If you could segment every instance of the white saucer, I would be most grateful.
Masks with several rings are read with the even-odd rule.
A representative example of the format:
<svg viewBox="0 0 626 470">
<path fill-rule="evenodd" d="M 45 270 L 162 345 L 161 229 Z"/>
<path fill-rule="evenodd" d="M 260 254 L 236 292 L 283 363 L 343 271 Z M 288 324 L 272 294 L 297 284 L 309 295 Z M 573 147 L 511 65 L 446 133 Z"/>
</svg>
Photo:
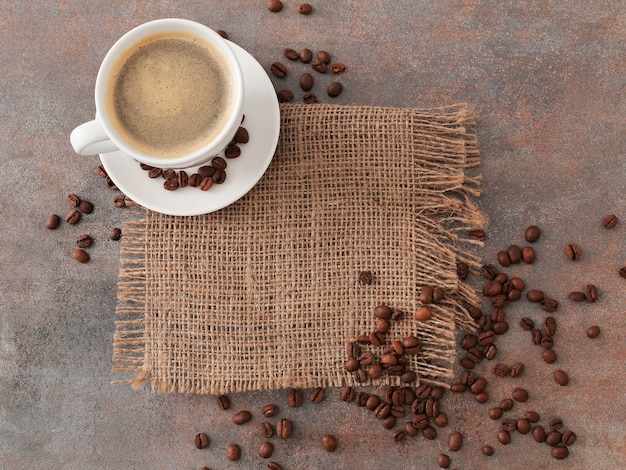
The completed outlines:
<svg viewBox="0 0 626 470">
<path fill-rule="evenodd" d="M 134 159 L 120 151 L 99 155 L 103 165 L 112 180 L 123 193 L 142 206 L 154 211 L 170 215 L 189 216 L 210 213 L 226 207 L 239 199 L 249 191 L 261 178 L 270 164 L 277 146 L 280 129 L 280 114 L 276 92 L 266 72 L 253 56 L 236 44 L 229 42 L 240 63 L 244 77 L 244 101 L 243 110 L 245 118 L 243 125 L 249 133 L 249 143 L 240 144 L 241 155 L 234 159 L 227 159 L 227 178 L 223 184 L 214 184 L 206 193 L 198 188 L 187 187 L 172 191 L 164 190 L 162 178 L 150 179 L 147 174 Z M 190 176 L 199 167 L 185 169 Z"/>
</svg>

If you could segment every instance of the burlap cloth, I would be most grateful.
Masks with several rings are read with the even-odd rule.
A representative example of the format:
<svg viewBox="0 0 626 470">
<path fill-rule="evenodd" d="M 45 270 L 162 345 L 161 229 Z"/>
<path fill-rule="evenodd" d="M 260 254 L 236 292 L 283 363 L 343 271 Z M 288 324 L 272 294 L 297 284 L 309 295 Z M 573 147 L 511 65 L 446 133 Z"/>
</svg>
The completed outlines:
<svg viewBox="0 0 626 470">
<path fill-rule="evenodd" d="M 393 322 L 385 344 L 413 333 L 422 340 L 423 352 L 410 358 L 408 367 L 418 372 L 419 379 L 434 383 L 446 383 L 455 357 L 455 323 L 470 329 L 471 321 L 465 307 L 480 303 L 476 293 L 457 277 L 456 266 L 460 260 L 477 269 L 480 261 L 463 247 L 468 229 L 480 227 L 485 223 L 473 199 L 479 192 L 479 177 L 468 177 L 466 170 L 479 164 L 478 142 L 473 131 L 474 115 L 463 105 L 427 110 L 353 106 L 281 105 L 281 133 L 275 157 L 261 181 L 243 198 L 219 212 L 197 217 L 170 217 L 138 207 L 131 210 L 123 226 L 113 369 L 136 387 L 148 381 L 155 393 L 220 393 L 298 387 L 354 385 L 354 378 L 344 370 L 347 342 L 374 330 L 373 308 L 382 303 L 408 312 L 402 320 Z M 443 286 L 447 297 L 433 308 L 432 320 L 420 323 L 413 318 L 422 285 Z M 374 282 L 366 286 L 358 281 L 360 271 L 372 271 Z M 385 376 L 374 383 L 398 383 L 398 378 Z M 383 348 L 371 348 L 379 358 Z"/>
</svg>

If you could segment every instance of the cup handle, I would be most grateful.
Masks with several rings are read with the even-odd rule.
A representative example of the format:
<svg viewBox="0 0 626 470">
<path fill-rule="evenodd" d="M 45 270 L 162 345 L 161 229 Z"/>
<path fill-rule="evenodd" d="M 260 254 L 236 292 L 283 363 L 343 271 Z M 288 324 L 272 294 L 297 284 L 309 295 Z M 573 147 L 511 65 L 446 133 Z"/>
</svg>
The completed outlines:
<svg viewBox="0 0 626 470">
<path fill-rule="evenodd" d="M 71 132 L 70 139 L 71 144 L 76 153 L 82 155 L 92 155 L 111 152 L 119 150 L 106 134 L 100 122 L 96 118 L 94 120 L 81 124 Z"/>
</svg>

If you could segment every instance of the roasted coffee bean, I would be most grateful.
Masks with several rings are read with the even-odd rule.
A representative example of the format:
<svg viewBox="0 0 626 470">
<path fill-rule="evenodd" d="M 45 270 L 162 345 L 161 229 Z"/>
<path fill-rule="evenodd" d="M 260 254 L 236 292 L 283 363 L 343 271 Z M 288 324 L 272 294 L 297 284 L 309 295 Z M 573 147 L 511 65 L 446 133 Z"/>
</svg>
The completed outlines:
<svg viewBox="0 0 626 470">
<path fill-rule="evenodd" d="M 116 185 L 111 178 L 107 176 L 106 179 L 106 184 L 107 188 L 112 190 L 116 190 L 118 189 Z"/>
<path fill-rule="evenodd" d="M 568 260 L 575 261 L 579 259 L 580 259 L 580 249 L 577 244 L 573 243 L 571 243 L 567 245 L 565 249 Z"/>
<path fill-rule="evenodd" d="M 520 402 L 524 402 L 528 400 L 528 393 L 525 389 L 521 388 L 517 388 L 513 391 L 512 396 L 516 401 Z"/>
<path fill-rule="evenodd" d="M 349 386 L 346 386 L 341 390 L 340 395 L 341 400 L 342 400 L 346 402 L 350 402 L 354 400 L 355 396 L 355 392 L 353 388 Z"/>
<path fill-rule="evenodd" d="M 540 237 L 541 233 L 540 229 L 536 226 L 532 225 L 526 229 L 525 234 L 525 238 L 529 243 L 533 243 L 537 241 Z"/>
<path fill-rule="evenodd" d="M 466 384 L 464 385 L 470 386 L 473 384 L 477 377 L 474 373 L 470 371 L 467 371 L 462 374 L 461 379 L 461 383 Z"/>
<path fill-rule="evenodd" d="M 165 179 L 168 180 L 172 180 L 176 179 L 177 175 L 176 171 L 172 169 L 164 169 L 162 172 L 161 176 Z"/>
<path fill-rule="evenodd" d="M 373 281 L 373 276 L 371 271 L 361 271 L 359 274 L 359 281 L 364 285 L 371 285 Z"/>
<path fill-rule="evenodd" d="M 270 462 L 269 462 L 267 466 L 267 470 L 283 470 L 282 466 L 276 462 L 272 461 Z"/>
<path fill-rule="evenodd" d="M 275 12 L 273 13 L 279 12 L 283 9 L 283 4 L 281 0 L 269 0 L 268 4 L 268 8 L 270 12 Z"/>
<path fill-rule="evenodd" d="M 508 299 L 512 301 L 516 301 L 520 299 L 521 297 L 521 291 L 520 291 L 516 289 L 512 289 L 508 292 L 507 297 Z"/>
<path fill-rule="evenodd" d="M 553 349 L 549 348 L 543 350 L 542 355 L 543 360 L 547 363 L 554 363 L 557 359 L 557 355 L 556 353 Z"/>
<path fill-rule="evenodd" d="M 260 457 L 265 459 L 270 457 L 273 453 L 274 449 L 274 447 L 272 443 L 266 441 L 261 444 L 258 451 Z"/>
<path fill-rule="evenodd" d="M 546 349 L 550 349 L 553 347 L 554 343 L 554 341 L 552 337 L 550 336 L 543 336 L 541 340 L 541 346 Z"/>
<path fill-rule="evenodd" d="M 418 433 L 418 431 L 412 423 L 413 422 L 409 421 L 405 423 L 404 428 L 406 434 L 412 437 L 416 436 Z"/>
<path fill-rule="evenodd" d="M 203 449 L 209 446 L 209 440 L 208 436 L 204 433 L 200 433 L 195 436 L 194 444 L 197 449 Z"/>
<path fill-rule="evenodd" d="M 81 212 L 85 214 L 89 214 L 93 211 L 94 207 L 92 203 L 88 201 L 82 199 L 78 207 L 78 208 Z"/>
<path fill-rule="evenodd" d="M 318 58 L 317 57 L 314 61 L 313 59 L 312 65 L 311 65 L 314 70 L 320 73 L 326 73 L 327 68 L 327 64 L 323 62 Z"/>
<path fill-rule="evenodd" d="M 388 320 L 384 319 L 377 319 L 375 329 L 378 332 L 384 334 L 388 333 L 389 329 L 390 329 L 390 324 Z"/>
<path fill-rule="evenodd" d="M 414 317 L 417 321 L 427 321 L 431 319 L 432 318 L 432 314 L 431 310 L 427 307 L 425 306 L 421 306 L 423 307 L 418 307 L 415 312 Z"/>
<path fill-rule="evenodd" d="M 533 302 L 540 302 L 544 300 L 545 296 L 544 292 L 540 290 L 534 289 L 532 289 L 527 292 L 526 296 L 528 301 Z"/>
<path fill-rule="evenodd" d="M 188 186 L 193 187 L 198 187 L 202 181 L 202 177 L 197 173 L 193 173 L 189 178 L 188 182 Z"/>
<path fill-rule="evenodd" d="M 87 234 L 83 234 L 78 237 L 76 241 L 76 245 L 80 248 L 87 248 L 91 246 L 93 242 L 93 238 L 89 235 Z"/>
<path fill-rule="evenodd" d="M 319 404 L 324 399 L 325 395 L 325 391 L 322 387 L 317 387 L 312 390 L 309 397 L 311 402 L 315 404 Z"/>
<path fill-rule="evenodd" d="M 435 287 L 433 290 L 433 301 L 436 302 L 440 302 L 445 296 L 445 292 L 443 288 L 439 287 Z"/>
<path fill-rule="evenodd" d="M 439 467 L 445 469 L 449 468 L 451 462 L 449 457 L 445 454 L 439 454 L 437 462 Z"/>
<path fill-rule="evenodd" d="M 536 328 L 532 330 L 532 340 L 534 344 L 539 345 L 540 345 L 543 338 L 543 335 L 539 329 Z"/>
<path fill-rule="evenodd" d="M 520 362 L 515 362 L 517 363 L 514 363 L 510 370 L 510 373 L 511 377 L 517 377 L 521 376 L 524 370 L 524 364 Z"/>
<path fill-rule="evenodd" d="M 494 280 L 495 278 L 498 274 L 499 273 L 496 267 L 492 264 L 488 264 L 484 266 L 483 265 L 482 273 L 484 278 L 488 280 Z"/>
<path fill-rule="evenodd" d="M 281 418 L 277 423 L 276 428 L 276 432 L 278 436 L 282 439 L 287 439 L 292 436 L 293 424 L 290 420 L 286 418 Z"/>
<path fill-rule="evenodd" d="M 359 334 L 356 338 L 357 343 L 365 345 L 367 345 L 371 344 L 370 339 L 370 335 L 368 334 L 361 334 L 360 336 Z"/>
<path fill-rule="evenodd" d="M 501 335 L 507 332 L 509 328 L 509 324 L 505 321 L 498 321 L 492 325 L 492 329 L 495 334 L 497 335 Z"/>
<path fill-rule="evenodd" d="M 77 224 L 81 217 L 81 213 L 76 209 L 72 209 L 66 214 L 65 219 L 68 224 L 72 225 Z"/>
<path fill-rule="evenodd" d="M 329 53 L 323 50 L 319 50 L 321 51 L 317 52 L 316 57 L 318 59 L 322 62 L 326 64 L 329 64 L 331 60 L 331 57 Z"/>
<path fill-rule="evenodd" d="M 381 378 L 383 374 L 383 367 L 379 364 L 373 364 L 373 365 L 369 367 L 368 372 L 369 377 L 374 380 L 377 379 Z"/>
<path fill-rule="evenodd" d="M 80 204 L 81 200 L 77 195 L 72 193 L 67 196 L 67 201 L 70 206 L 71 207 L 78 208 L 79 204 Z"/>
<path fill-rule="evenodd" d="M 478 320 L 482 315 L 482 311 L 478 308 L 474 306 L 470 306 L 468 309 L 468 312 L 470 315 L 474 320 Z"/>
<path fill-rule="evenodd" d="M 75 260 L 81 263 L 85 263 L 89 261 L 90 257 L 88 253 L 83 250 L 79 248 L 73 250 L 72 255 Z"/>
<path fill-rule="evenodd" d="M 500 430 L 502 431 L 499 431 L 497 436 L 498 440 L 501 444 L 506 445 L 510 444 L 511 440 L 511 436 L 509 432 L 504 430 Z"/>
<path fill-rule="evenodd" d="M 380 419 L 384 419 L 385 418 L 391 414 L 391 405 L 388 403 L 383 402 L 378 405 L 374 411 L 374 415 L 378 418 Z"/>
<path fill-rule="evenodd" d="M 118 241 L 121 237 L 122 232 L 120 231 L 122 230 L 116 227 L 111 230 L 109 236 L 110 240 L 114 241 Z"/>
<path fill-rule="evenodd" d="M 495 296 L 494 296 L 491 301 L 492 304 L 494 308 L 501 308 L 499 309 L 506 307 L 508 304 L 508 297 L 504 294 L 500 294 Z"/>
<path fill-rule="evenodd" d="M 503 420 L 501 425 L 502 429 L 508 432 L 512 432 L 516 430 L 517 428 L 517 420 L 510 418 L 508 418 Z"/>
<path fill-rule="evenodd" d="M 153 167 L 148 171 L 148 175 L 150 179 L 151 177 L 152 179 L 160 177 L 163 171 L 161 168 Z"/>
<path fill-rule="evenodd" d="M 553 374 L 555 382 L 560 386 L 564 386 L 568 385 L 569 381 L 569 379 L 568 374 L 561 370 L 558 370 Z"/>
<path fill-rule="evenodd" d="M 562 438 L 562 443 L 567 446 L 569 446 L 573 444 L 576 440 L 576 434 L 572 431 L 567 431 L 563 433 Z"/>
<path fill-rule="evenodd" d="M 367 381 L 367 374 L 365 370 L 359 368 L 353 372 L 353 377 L 356 383 L 361 383 L 365 382 L 366 379 Z"/>
<path fill-rule="evenodd" d="M 496 344 L 492 343 L 485 346 L 484 351 L 484 355 L 485 359 L 490 360 L 494 359 L 496 357 L 497 353 L 497 349 Z"/>
<path fill-rule="evenodd" d="M 222 184 L 225 180 L 227 175 L 225 170 L 219 169 L 218 168 L 212 178 L 213 182 L 217 184 Z"/>
<path fill-rule="evenodd" d="M 470 386 L 470 390 L 473 394 L 477 394 L 480 393 L 485 390 L 485 389 L 487 385 L 487 381 L 486 379 L 482 377 L 478 377 Z"/>
<path fill-rule="evenodd" d="M 569 455 L 569 451 L 567 447 L 565 446 L 560 446 L 560 445 L 552 448 L 551 453 L 552 457 L 559 460 L 567 458 Z"/>
<path fill-rule="evenodd" d="M 404 311 L 398 309 L 394 309 L 391 318 L 391 320 L 396 321 L 400 321 L 404 316 Z"/>
<path fill-rule="evenodd" d="M 237 425 L 242 425 L 246 423 L 251 420 L 252 416 L 250 412 L 245 410 L 241 410 L 236 413 L 232 418 L 233 423 Z"/>
<path fill-rule="evenodd" d="M 334 452 L 336 450 L 337 446 L 337 441 L 335 437 L 333 435 L 329 434 L 325 434 L 322 438 L 322 445 L 326 451 L 330 452 Z"/>
<path fill-rule="evenodd" d="M 404 416 L 405 414 L 405 410 L 403 404 L 401 405 L 392 405 L 391 408 L 391 412 L 390 410 L 391 416 L 392 416 L 396 418 L 400 418 Z"/>
<path fill-rule="evenodd" d="M 189 177 L 186 171 L 182 170 L 180 170 L 177 175 L 177 177 L 178 187 L 182 188 L 188 186 L 189 181 Z"/>
<path fill-rule="evenodd" d="M 468 233 L 469 238 L 473 240 L 482 241 L 484 241 L 486 236 L 484 230 L 478 229 L 473 229 L 475 230 L 470 230 Z"/>
<path fill-rule="evenodd" d="M 357 358 L 360 354 L 361 352 L 359 344 L 355 341 L 352 341 L 347 343 L 346 348 L 346 354 L 347 358 L 351 359 L 352 358 Z"/>
<path fill-rule="evenodd" d="M 544 298 L 541 302 L 541 309 L 547 312 L 550 313 L 556 312 L 558 309 L 558 303 L 555 299 L 549 298 Z"/>
<path fill-rule="evenodd" d="M 504 398 L 506 399 L 502 399 L 499 405 L 500 408 L 504 411 L 509 411 L 513 408 L 514 404 L 513 400 L 510 398 Z"/>
<path fill-rule="evenodd" d="M 521 418 L 517 420 L 517 431 L 521 433 L 522 434 L 527 434 L 531 429 L 531 425 L 530 421 L 525 418 Z"/>
<path fill-rule="evenodd" d="M 599 327 L 595 325 L 589 328 L 588 327 L 586 334 L 588 338 L 596 338 L 600 333 L 600 329 Z"/>
<path fill-rule="evenodd" d="M 445 427 L 448 423 L 448 418 L 446 414 L 442 412 L 441 411 L 438 415 L 433 418 L 434 423 L 439 427 Z"/>
<path fill-rule="evenodd" d="M 535 252 L 533 248 L 529 246 L 526 246 L 522 248 L 522 261 L 527 264 L 531 264 L 535 261 L 536 257 L 536 256 Z"/>
<path fill-rule="evenodd" d="M 311 50 L 307 48 L 305 48 L 300 51 L 300 61 L 303 63 L 307 63 L 311 62 L 313 55 Z"/>
<path fill-rule="evenodd" d="M 482 453 L 487 456 L 490 456 L 494 454 L 494 448 L 488 445 L 486 445 L 482 447 Z"/>
<path fill-rule="evenodd" d="M 262 409 L 262 415 L 268 418 L 276 415 L 278 411 L 278 407 L 274 404 L 267 404 L 269 405 L 265 405 Z M 345 388 L 349 388 L 351 387 L 347 387 Z M 342 398 L 343 400 L 343 395 Z"/>
<path fill-rule="evenodd" d="M 469 349 L 467 357 L 475 363 L 479 363 L 482 359 L 483 357 L 483 353 L 478 348 L 474 347 L 474 348 Z"/>
<path fill-rule="evenodd" d="M 498 407 L 494 407 L 490 409 L 488 414 L 491 419 L 493 420 L 497 420 L 501 418 L 503 414 L 503 412 L 502 408 Z"/>
<path fill-rule="evenodd" d="M 483 289 L 483 293 L 485 296 L 492 297 L 502 293 L 502 291 L 503 285 L 498 282 L 494 280 L 486 284 Z"/>
<path fill-rule="evenodd" d="M 179 188 L 179 184 L 177 180 L 175 179 L 166 179 L 163 184 L 164 189 L 168 190 L 169 191 L 174 191 L 178 189 Z"/>
<path fill-rule="evenodd" d="M 60 222 L 60 217 L 56 214 L 52 214 L 47 217 L 45 224 L 45 227 L 50 230 L 54 230 L 59 226 Z"/>
<path fill-rule="evenodd" d="M 559 430 L 563 427 L 563 423 L 562 419 L 558 418 L 552 418 L 549 424 L 551 430 Z"/>
<path fill-rule="evenodd" d="M 299 82 L 300 86 L 303 91 L 310 91 L 313 87 L 314 81 L 312 75 L 308 73 L 305 73 L 301 75 Z"/>
<path fill-rule="evenodd" d="M 475 396 L 475 400 L 479 403 L 485 403 L 489 400 L 489 396 L 487 392 L 481 392 Z"/>
<path fill-rule="evenodd" d="M 546 335 L 548 336 L 552 336 L 556 333 L 557 327 L 556 319 L 553 317 L 549 316 L 544 319 L 544 330 Z"/>
<path fill-rule="evenodd" d="M 465 357 L 460 359 L 459 364 L 465 369 L 469 370 L 473 369 L 476 365 L 476 363 L 472 359 L 468 357 Z"/>
<path fill-rule="evenodd" d="M 391 346 L 393 350 L 396 354 L 401 355 L 404 353 L 404 348 L 401 341 L 399 340 L 393 340 L 391 344 Z"/>
<path fill-rule="evenodd" d="M 606 229 L 610 229 L 614 228 L 617 224 L 618 220 L 616 216 L 612 214 L 604 217 L 603 221 L 603 225 Z"/>
<path fill-rule="evenodd" d="M 392 435 L 392 439 L 396 442 L 399 442 L 405 439 L 405 434 L 403 430 L 396 430 Z"/>
<path fill-rule="evenodd" d="M 373 411 L 377 408 L 381 401 L 379 396 L 373 394 L 368 397 L 368 398 L 365 404 L 365 406 L 368 410 Z"/>
<path fill-rule="evenodd" d="M 467 385 L 462 383 L 455 383 L 450 386 L 450 391 L 454 393 L 462 393 L 466 391 L 467 389 Z"/>
<path fill-rule="evenodd" d="M 626 266 L 625 266 L 621 268 L 620 267 L 619 273 L 620 277 L 625 278 L 626 278 Z"/>
<path fill-rule="evenodd" d="M 370 351 L 366 351 L 362 353 L 357 357 L 357 361 L 359 361 L 359 365 L 362 366 L 367 366 L 371 365 L 374 361 L 374 354 Z"/>
<path fill-rule="evenodd" d="M 497 258 L 500 265 L 504 267 L 507 267 L 511 265 L 511 260 L 507 251 L 499 251 L 497 254 Z"/>
<path fill-rule="evenodd" d="M 406 384 L 415 382 L 417 378 L 417 374 L 413 371 L 409 370 L 410 371 L 405 371 L 401 376 L 401 382 Z"/>
<path fill-rule="evenodd" d="M 219 29 L 216 30 L 216 31 L 222 38 L 227 39 L 228 39 L 228 35 L 227 35 L 226 31 Z"/>
<path fill-rule="evenodd" d="M 471 334 L 466 334 L 462 339 L 461 344 L 462 348 L 466 350 L 468 350 L 476 346 L 477 342 L 477 338 L 475 335 Z"/>
<path fill-rule="evenodd" d="M 299 56 L 298 52 L 293 49 L 289 48 L 285 48 L 283 51 L 283 54 L 287 59 L 292 60 L 298 60 Z"/>
<path fill-rule="evenodd" d="M 523 317 L 520 321 L 520 326 L 525 330 L 530 331 L 534 329 L 535 323 L 533 320 L 528 317 Z"/>
<path fill-rule="evenodd" d="M 546 438 L 546 434 L 545 430 L 542 425 L 537 425 L 532 429 L 532 433 L 533 439 L 537 442 L 541 443 L 545 442 Z"/>
<path fill-rule="evenodd" d="M 119 195 L 114 198 L 114 206 L 117 208 L 121 208 L 126 207 L 126 197 L 123 195 Z"/>
<path fill-rule="evenodd" d="M 525 419 L 529 421 L 531 423 L 535 423 L 539 421 L 540 417 L 538 413 L 534 411 L 530 411 L 530 410 L 525 413 Z"/>
<path fill-rule="evenodd" d="M 413 419 L 412 423 L 416 429 L 424 429 L 429 426 L 430 421 L 429 417 L 424 413 L 421 413 L 416 415 Z"/>
<path fill-rule="evenodd" d="M 277 77 L 282 78 L 286 76 L 287 74 L 287 69 L 284 64 L 283 64 L 279 62 L 274 62 L 270 67 L 270 71 Z"/>
<path fill-rule="evenodd" d="M 568 296 L 568 298 L 572 301 L 579 302 L 587 300 L 584 292 L 573 291 L 575 292 L 571 292 Z"/>
<path fill-rule="evenodd" d="M 490 316 L 488 315 L 482 315 L 478 320 L 477 322 L 479 327 L 480 327 L 483 332 L 491 330 L 491 327 L 493 322 Z"/>
<path fill-rule="evenodd" d="M 477 339 L 477 343 L 482 346 L 485 346 L 494 342 L 495 338 L 495 333 L 492 331 L 486 331 L 488 332 L 484 332 L 480 333 Z"/>
<path fill-rule="evenodd" d="M 239 446 L 235 444 L 230 444 L 227 448 L 226 452 L 227 458 L 230 461 L 236 461 L 240 459 L 241 457 L 241 450 Z"/>
<path fill-rule="evenodd" d="M 98 169 L 97 167 L 97 172 L 99 176 L 104 177 L 106 178 L 108 175 L 103 165 L 104 164 L 99 164 Z M 141 164 L 144 165 L 146 164 Z"/>
<path fill-rule="evenodd" d="M 389 307 L 383 304 L 378 306 L 374 309 L 374 315 L 376 318 L 380 318 L 389 319 L 394 311 Z"/>
<path fill-rule="evenodd" d="M 327 89 L 327 93 L 329 97 L 337 97 L 342 92 L 343 88 L 342 84 L 339 82 L 333 82 L 333 83 L 329 85 Z"/>
<path fill-rule="evenodd" d="M 249 133 L 248 131 L 245 127 L 241 126 L 239 126 L 233 138 L 234 142 L 237 144 L 245 144 L 249 142 Z M 225 164 L 226 166 L 226 162 L 222 162 L 224 166 Z M 215 166 L 213 163 L 212 161 L 213 166 Z M 218 158 L 220 157 L 215 157 Z"/>
<path fill-rule="evenodd" d="M 422 429 L 422 433 L 423 437 L 429 440 L 433 440 L 437 437 L 437 433 L 436 429 L 431 426 L 427 426 L 426 428 Z"/>
<path fill-rule="evenodd" d="M 422 304 L 430 304 L 433 300 L 433 287 L 429 286 L 423 286 L 420 290 L 419 299 Z"/>
<path fill-rule="evenodd" d="M 519 246 L 515 245 L 511 245 L 508 249 L 508 253 L 511 264 L 517 264 L 521 261 L 522 257 L 521 249 Z"/>
<path fill-rule="evenodd" d="M 504 377 L 508 375 L 509 375 L 510 369 L 507 365 L 502 363 L 499 363 L 494 366 L 493 372 L 495 376 Z"/>
<path fill-rule="evenodd" d="M 333 63 L 330 67 L 331 72 L 334 74 L 338 74 L 343 73 L 346 69 L 346 65 L 342 63 Z"/>
<path fill-rule="evenodd" d="M 520 278 L 516 277 L 512 277 L 514 278 L 511 278 L 510 283 L 513 287 L 515 289 L 521 291 L 519 292 L 524 291 L 526 286 L 524 281 Z"/>
<path fill-rule="evenodd" d="M 561 443 L 562 438 L 562 434 L 557 430 L 551 430 L 546 436 L 545 442 L 549 445 L 551 446 L 555 446 Z"/>
<path fill-rule="evenodd" d="M 598 291 L 596 286 L 592 284 L 587 284 L 585 288 L 585 297 L 588 302 L 595 302 L 598 298 Z"/>
<path fill-rule="evenodd" d="M 282 103 L 291 102 L 293 99 L 293 93 L 289 90 L 284 89 L 279 91 L 278 90 L 277 97 L 279 102 Z"/>
<path fill-rule="evenodd" d="M 211 188 L 214 183 L 212 177 L 204 177 L 198 186 L 199 189 L 203 191 L 207 191 Z"/>
<path fill-rule="evenodd" d="M 355 358 L 351 358 L 347 360 L 346 360 L 344 364 L 344 368 L 349 372 L 353 372 L 358 369 L 359 365 L 359 363 Z"/>
<path fill-rule="evenodd" d="M 469 265 L 466 263 L 461 262 L 457 263 L 457 275 L 461 280 L 465 280 L 469 275 Z"/>
</svg>

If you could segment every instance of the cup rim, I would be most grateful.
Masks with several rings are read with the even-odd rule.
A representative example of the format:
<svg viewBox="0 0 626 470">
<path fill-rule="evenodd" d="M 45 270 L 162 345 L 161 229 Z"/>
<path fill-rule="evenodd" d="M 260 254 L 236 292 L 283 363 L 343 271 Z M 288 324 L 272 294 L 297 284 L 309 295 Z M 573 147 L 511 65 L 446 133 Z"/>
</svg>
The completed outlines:
<svg viewBox="0 0 626 470">
<path fill-rule="evenodd" d="M 216 32 L 207 26 L 194 21 L 180 18 L 163 18 L 144 23 L 133 28 L 120 37 L 107 52 L 101 64 L 96 78 L 95 95 L 96 117 L 100 122 L 110 140 L 122 151 L 140 162 L 154 166 L 178 168 L 189 167 L 204 161 L 223 150 L 232 139 L 242 119 L 243 107 L 243 74 L 237 58 L 226 40 Z M 151 35 L 170 31 L 187 33 L 200 37 L 215 46 L 225 57 L 232 72 L 233 97 L 232 110 L 228 120 L 219 134 L 207 145 L 189 154 L 179 157 L 160 158 L 140 151 L 132 146 L 127 144 L 111 124 L 111 118 L 107 113 L 106 99 L 107 81 L 113 67 L 124 52 L 142 39 Z"/>
</svg>

